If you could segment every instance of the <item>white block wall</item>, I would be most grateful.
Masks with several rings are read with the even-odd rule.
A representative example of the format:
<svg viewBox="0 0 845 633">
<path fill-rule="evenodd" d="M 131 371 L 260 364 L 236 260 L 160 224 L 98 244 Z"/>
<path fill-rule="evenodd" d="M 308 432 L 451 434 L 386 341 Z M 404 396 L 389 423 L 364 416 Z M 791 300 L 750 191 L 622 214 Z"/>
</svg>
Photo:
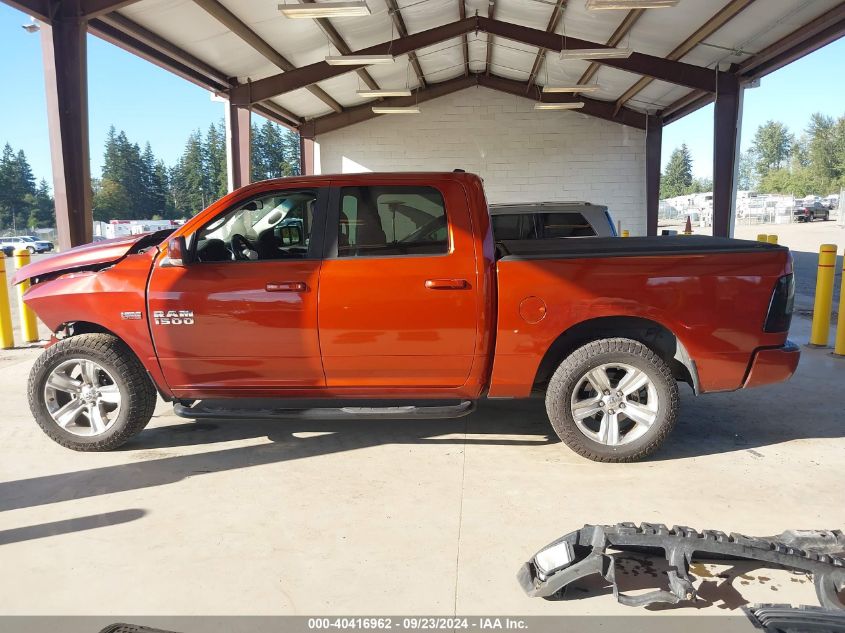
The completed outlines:
<svg viewBox="0 0 845 633">
<path fill-rule="evenodd" d="M 320 173 L 347 173 L 365 171 L 449 171 L 458 168 L 483 176 L 489 202 L 580 200 L 607 205 L 615 218 L 634 235 L 645 235 L 645 132 L 572 111 L 533 111 L 533 101 L 481 87 L 475 87 L 434 100 L 421 103 L 421 115 L 385 115 L 319 136 L 315 168 Z"/>
</svg>

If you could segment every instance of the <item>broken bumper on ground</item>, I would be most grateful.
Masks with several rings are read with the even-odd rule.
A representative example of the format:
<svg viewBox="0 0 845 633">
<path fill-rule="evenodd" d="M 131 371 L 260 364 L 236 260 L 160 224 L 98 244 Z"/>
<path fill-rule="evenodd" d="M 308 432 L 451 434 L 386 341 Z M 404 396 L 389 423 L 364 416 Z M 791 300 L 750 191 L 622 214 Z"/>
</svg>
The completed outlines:
<svg viewBox="0 0 845 633">
<path fill-rule="evenodd" d="M 756 351 L 750 364 L 746 379 L 743 384 L 744 388 L 754 387 L 783 382 L 789 379 L 795 372 L 800 359 L 800 351 L 798 346 L 791 341 L 787 341 L 784 347 L 763 349 Z"/>
<path fill-rule="evenodd" d="M 697 595 L 688 569 L 692 560 L 722 558 L 751 560 L 808 572 L 813 575 L 817 597 L 824 608 L 845 610 L 845 605 L 837 594 L 845 588 L 845 559 L 833 554 L 845 551 L 845 534 L 838 530 L 824 531 L 791 530 L 772 537 L 754 537 L 711 530 L 701 532 L 685 527 L 668 528 L 661 524 L 646 524 L 623 523 L 613 526 L 588 525 L 557 540 L 542 549 L 523 565 L 517 576 L 521 586 L 529 596 L 547 598 L 558 594 L 574 581 L 597 573 L 612 584 L 614 594 L 620 603 L 630 606 L 644 606 L 654 603 L 674 604 L 684 600 L 694 600 Z M 620 592 L 615 579 L 614 557 L 606 552 L 610 550 L 663 553 L 671 567 L 668 573 L 669 591 L 658 589 L 641 595 L 629 596 Z"/>
</svg>

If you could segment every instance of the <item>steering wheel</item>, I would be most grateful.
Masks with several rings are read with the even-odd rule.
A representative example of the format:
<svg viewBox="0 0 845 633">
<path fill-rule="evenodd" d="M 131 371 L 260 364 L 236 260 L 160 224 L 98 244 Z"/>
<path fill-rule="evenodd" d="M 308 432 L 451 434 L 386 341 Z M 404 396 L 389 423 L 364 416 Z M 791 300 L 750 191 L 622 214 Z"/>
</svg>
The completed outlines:
<svg viewBox="0 0 845 633">
<path fill-rule="evenodd" d="M 258 254 L 253 244 L 246 238 L 243 235 L 235 233 L 230 237 L 230 248 L 234 256 L 235 260 L 247 260 L 254 259 L 247 255 L 246 250 Z"/>
</svg>

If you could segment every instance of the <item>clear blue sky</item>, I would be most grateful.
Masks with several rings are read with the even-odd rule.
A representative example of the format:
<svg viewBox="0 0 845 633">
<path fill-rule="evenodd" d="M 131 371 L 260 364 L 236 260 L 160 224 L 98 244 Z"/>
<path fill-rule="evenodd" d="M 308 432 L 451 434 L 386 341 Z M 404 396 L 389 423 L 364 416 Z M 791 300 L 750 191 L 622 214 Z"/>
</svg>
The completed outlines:
<svg viewBox="0 0 845 633">
<path fill-rule="evenodd" d="M 105 135 L 110 124 L 124 130 L 132 141 L 149 141 L 156 155 L 172 165 L 180 154 L 188 134 L 198 127 L 203 129 L 223 116 L 223 104 L 210 101 L 209 93 L 178 77 L 96 38 L 89 35 L 89 100 L 92 173 L 97 176 L 100 172 Z M 0 143 L 9 142 L 16 149 L 24 149 L 31 162 L 36 177 L 50 179 L 50 160 L 39 34 L 28 34 L 21 26 L 29 20 L 25 14 L 0 3 L 0 76 L 4 76 L 4 85 L 13 87 L 0 96 Z M 812 112 L 819 111 L 834 116 L 845 114 L 845 84 L 832 69 L 841 69 L 845 60 L 845 38 L 764 78 L 760 88 L 745 90 L 742 147 L 746 148 L 757 127 L 769 119 L 781 120 L 796 134 L 804 128 Z M 667 127 L 663 135 L 663 164 L 673 149 L 685 142 L 691 148 L 695 176 L 712 177 L 712 106 L 708 106 Z"/>
</svg>

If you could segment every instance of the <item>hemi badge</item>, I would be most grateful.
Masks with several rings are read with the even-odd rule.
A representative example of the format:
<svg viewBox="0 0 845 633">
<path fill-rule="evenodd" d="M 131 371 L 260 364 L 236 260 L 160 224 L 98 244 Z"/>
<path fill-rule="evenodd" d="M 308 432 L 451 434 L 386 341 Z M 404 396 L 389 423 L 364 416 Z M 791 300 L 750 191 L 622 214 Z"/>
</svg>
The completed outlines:
<svg viewBox="0 0 845 633">
<path fill-rule="evenodd" d="M 142 320 L 142 311 L 124 311 L 120 313 L 123 320 Z"/>
</svg>

